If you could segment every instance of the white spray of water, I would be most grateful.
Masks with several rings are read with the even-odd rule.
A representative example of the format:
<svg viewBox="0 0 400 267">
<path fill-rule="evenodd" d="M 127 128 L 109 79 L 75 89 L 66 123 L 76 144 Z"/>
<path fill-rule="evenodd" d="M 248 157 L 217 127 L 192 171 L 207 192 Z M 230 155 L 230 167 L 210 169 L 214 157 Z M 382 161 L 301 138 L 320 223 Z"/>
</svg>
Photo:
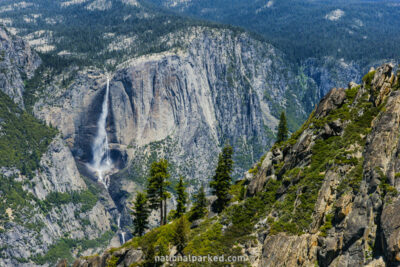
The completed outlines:
<svg viewBox="0 0 400 267">
<path fill-rule="evenodd" d="M 120 222 L 121 216 L 119 213 L 117 219 L 117 225 L 119 229 L 120 227 Z"/>
<path fill-rule="evenodd" d="M 99 119 L 97 123 L 97 134 L 94 141 L 92 149 L 93 157 L 92 161 L 90 164 L 90 168 L 97 172 L 97 175 L 100 182 L 103 183 L 106 188 L 108 188 L 109 182 L 109 176 L 105 177 L 105 174 L 112 169 L 112 162 L 110 156 L 106 127 L 106 120 L 108 115 L 108 111 L 109 85 L 109 79 L 107 76 L 107 82 L 106 91 L 103 102 L 102 107 L 102 111 Z"/>
<path fill-rule="evenodd" d="M 123 232 L 120 226 L 121 214 L 119 214 L 117 218 L 117 224 L 118 228 L 120 231 L 121 239 L 121 243 L 124 244 L 125 242 L 125 232 Z"/>
<path fill-rule="evenodd" d="M 122 245 L 123 244 L 125 243 L 125 232 L 121 232 Z"/>
</svg>

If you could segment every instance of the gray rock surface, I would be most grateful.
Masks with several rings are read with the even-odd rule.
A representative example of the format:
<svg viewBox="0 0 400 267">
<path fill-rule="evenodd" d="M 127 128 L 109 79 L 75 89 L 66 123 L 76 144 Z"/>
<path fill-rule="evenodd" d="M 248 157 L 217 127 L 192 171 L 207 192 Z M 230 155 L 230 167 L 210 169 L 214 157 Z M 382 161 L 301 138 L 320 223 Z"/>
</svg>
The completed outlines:
<svg viewBox="0 0 400 267">
<path fill-rule="evenodd" d="M 16 36 L 9 34 L 6 29 L 0 26 L 0 90 L 10 96 L 20 107 L 24 107 L 23 97 L 24 87 L 24 79 L 32 77 L 37 67 L 41 64 L 41 60 L 37 54 L 31 49 L 27 42 Z"/>
</svg>

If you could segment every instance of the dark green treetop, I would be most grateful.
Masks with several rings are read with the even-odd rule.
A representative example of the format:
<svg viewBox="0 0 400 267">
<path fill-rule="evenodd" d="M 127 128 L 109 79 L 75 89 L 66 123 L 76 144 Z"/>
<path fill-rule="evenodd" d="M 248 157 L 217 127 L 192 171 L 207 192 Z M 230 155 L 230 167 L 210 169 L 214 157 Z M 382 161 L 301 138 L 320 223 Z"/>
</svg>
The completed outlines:
<svg viewBox="0 0 400 267">
<path fill-rule="evenodd" d="M 148 225 L 148 217 L 150 213 L 148 206 L 146 193 L 140 192 L 136 195 L 136 197 L 133 203 L 133 210 L 132 214 L 134 218 L 133 222 L 134 228 L 134 234 L 137 235 L 142 236 L 145 232 L 145 230 L 149 228 Z"/>
<path fill-rule="evenodd" d="M 233 149 L 230 145 L 226 145 L 220 154 L 218 159 L 218 163 L 215 174 L 212 181 L 210 182 L 210 186 L 213 190 L 213 194 L 217 196 L 217 199 L 214 207 L 217 212 L 221 212 L 226 206 L 230 200 L 230 196 L 229 192 L 231 184 L 231 179 L 232 181 L 231 175 L 233 168 L 233 162 L 232 157 L 233 153 Z"/>
<path fill-rule="evenodd" d="M 203 217 L 207 212 L 207 204 L 205 192 L 204 190 L 204 186 L 201 186 L 201 187 L 198 192 L 194 197 L 194 204 L 190 212 L 190 218 L 189 216 L 190 221 L 194 221 Z"/>
<path fill-rule="evenodd" d="M 282 112 L 280 116 L 280 121 L 279 121 L 277 137 L 276 143 L 279 143 L 287 140 L 288 136 L 288 132 L 287 123 L 285 112 Z"/>
<path fill-rule="evenodd" d="M 171 184 L 168 180 L 170 176 L 168 169 L 168 162 L 165 158 L 160 160 L 152 163 L 150 169 L 150 174 L 148 180 L 147 193 L 147 197 L 149 201 L 151 209 L 160 209 L 160 225 L 166 224 L 166 211 L 167 209 L 166 204 L 166 200 L 171 197 L 170 193 L 167 191 L 167 187 Z"/>
<path fill-rule="evenodd" d="M 182 216 L 186 211 L 187 198 L 187 194 L 185 190 L 185 184 L 183 181 L 183 177 L 180 177 L 180 178 L 179 182 L 176 187 L 177 197 L 177 206 L 175 216 L 175 218 L 178 218 Z"/>
</svg>

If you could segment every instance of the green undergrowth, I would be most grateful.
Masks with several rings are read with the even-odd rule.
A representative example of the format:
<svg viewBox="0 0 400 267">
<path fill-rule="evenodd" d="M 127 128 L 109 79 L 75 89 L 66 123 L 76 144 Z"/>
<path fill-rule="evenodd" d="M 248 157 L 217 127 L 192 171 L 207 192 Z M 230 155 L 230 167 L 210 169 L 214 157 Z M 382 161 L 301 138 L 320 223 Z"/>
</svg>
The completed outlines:
<svg viewBox="0 0 400 267">
<path fill-rule="evenodd" d="M 279 181 L 270 180 L 266 190 L 253 197 L 244 199 L 237 204 L 231 205 L 218 216 L 211 218 L 207 218 L 203 219 L 199 226 L 190 230 L 189 236 L 187 245 L 184 250 L 184 255 L 205 255 L 218 256 L 223 255 L 227 256 L 232 255 L 236 256 L 242 254 L 242 248 L 238 245 L 254 241 L 256 237 L 251 235 L 255 224 L 272 210 L 273 205 L 276 200 L 276 191 L 281 184 Z M 149 266 L 154 263 L 150 261 L 156 256 L 169 255 L 169 250 L 173 244 L 174 230 L 176 222 L 174 220 L 172 223 L 153 229 L 141 237 L 136 237 L 121 247 L 137 248 L 141 247 L 145 254 L 145 259 L 144 266 Z M 206 262 L 186 264 L 182 262 L 177 266 L 225 266 L 227 263 Z M 244 187 L 243 181 L 231 186 L 231 192 L 243 192 Z M 243 262 L 239 264 L 237 262 L 234 266 L 248 266 L 249 262 Z M 122 248 L 116 248 L 109 251 L 113 252 Z M 240 201 L 233 198 L 232 201 Z"/>
<path fill-rule="evenodd" d="M 249 174 L 250 173 L 254 175 L 258 174 L 259 170 L 260 171 L 262 164 L 262 163 L 264 160 L 266 156 L 266 154 L 262 156 L 260 160 L 256 165 L 255 163 L 255 166 L 249 170 Z"/>
<path fill-rule="evenodd" d="M 366 89 L 370 89 L 371 88 L 371 84 L 373 79 L 376 72 L 377 71 L 372 71 L 368 73 L 362 78 L 362 80 L 365 84 L 366 85 Z"/>
<path fill-rule="evenodd" d="M 56 135 L 57 131 L 56 129 L 50 128 L 31 115 L 19 108 L 7 95 L 0 91 L 0 166 L 9 167 L 15 167 L 21 171 L 23 175 L 31 176 L 33 175 L 33 171 L 37 169 L 42 155 L 47 150 L 48 146 Z"/>
<path fill-rule="evenodd" d="M 67 238 L 62 238 L 52 245 L 50 247 L 46 254 L 42 255 L 36 255 L 30 259 L 37 264 L 43 264 L 48 263 L 53 264 L 57 263 L 61 259 L 66 259 L 70 264 L 74 259 L 74 255 L 73 257 L 72 250 L 73 250 L 79 254 L 79 253 L 88 249 L 97 247 L 106 246 L 111 238 L 115 235 L 113 231 L 108 231 L 96 239 L 88 240 L 82 240 Z"/>
<path fill-rule="evenodd" d="M 90 190 L 84 190 L 82 191 L 74 191 L 62 193 L 60 192 L 52 192 L 48 194 L 45 200 L 39 202 L 40 206 L 45 213 L 48 213 L 52 208 L 67 204 L 72 203 L 76 205 L 81 204 L 80 212 L 86 212 L 90 210 L 94 207 L 97 202 L 98 198 L 95 193 Z"/>
<path fill-rule="evenodd" d="M 23 182 L 16 181 L 16 177 L 13 176 L 7 177 L 1 174 L 0 175 L 0 194 L 1 196 L 0 213 L 0 232 L 7 230 L 5 224 L 11 221 L 22 224 L 26 219 L 30 218 L 32 214 L 34 206 L 33 207 L 32 201 L 36 200 L 34 196 L 30 193 L 23 189 Z M 10 218 L 6 212 L 7 208 L 11 209 L 13 218 Z"/>
<path fill-rule="evenodd" d="M 309 227 L 312 222 L 312 215 L 318 195 L 327 171 L 336 168 L 341 165 L 349 165 L 352 169 L 343 179 L 338 187 L 339 195 L 349 191 L 358 192 L 362 177 L 362 170 L 363 158 L 355 158 L 354 154 L 360 149 L 364 147 L 367 135 L 371 130 L 371 125 L 372 121 L 384 107 L 385 103 L 375 108 L 372 103 L 368 102 L 368 93 L 364 93 L 356 103 L 355 99 L 360 86 L 350 89 L 346 90 L 346 99 L 344 103 L 340 108 L 333 110 L 326 116 L 321 118 L 316 118 L 313 113 L 308 120 L 299 131 L 292 135 L 291 139 L 277 146 L 283 150 L 285 146 L 289 146 L 295 144 L 303 131 L 307 128 L 313 129 L 314 134 L 318 135 L 325 125 L 337 120 L 345 127 L 342 136 L 331 136 L 325 139 L 321 138 L 317 139 L 312 149 L 311 161 L 309 165 L 296 170 L 297 175 L 293 175 L 294 168 L 287 170 L 282 174 L 280 170 L 285 167 L 278 163 L 275 165 L 275 169 L 284 183 L 284 196 L 274 204 L 274 208 L 278 214 L 277 219 L 272 223 L 270 234 L 275 234 L 281 232 L 287 232 L 293 234 L 301 234 L 308 231 Z"/>
<path fill-rule="evenodd" d="M 245 180 L 241 180 L 232 185 L 230 189 L 230 193 L 232 197 L 232 202 L 238 201 L 242 201 L 245 197 L 246 191 L 246 189 L 244 185 Z"/>
<path fill-rule="evenodd" d="M 359 188 L 362 180 L 363 167 L 363 163 L 364 159 L 363 157 L 359 159 L 358 160 L 356 166 L 346 175 L 344 179 L 343 178 L 337 188 L 337 195 L 340 196 L 346 193 L 347 192 L 353 192 L 351 193 L 356 194 L 359 192 Z"/>
<path fill-rule="evenodd" d="M 380 176 L 380 182 L 379 186 L 381 193 L 381 197 L 383 198 L 387 196 L 390 198 L 392 197 L 396 197 L 398 196 L 398 192 L 396 188 L 392 186 L 391 186 L 390 182 L 389 177 L 386 176 L 380 168 L 376 167 L 375 170 Z"/>
<path fill-rule="evenodd" d="M 325 217 L 325 222 L 320 228 L 320 236 L 326 237 L 327 235 L 327 231 L 333 227 L 333 226 L 332 222 L 334 218 L 334 214 L 332 213 L 328 213 Z"/>
</svg>

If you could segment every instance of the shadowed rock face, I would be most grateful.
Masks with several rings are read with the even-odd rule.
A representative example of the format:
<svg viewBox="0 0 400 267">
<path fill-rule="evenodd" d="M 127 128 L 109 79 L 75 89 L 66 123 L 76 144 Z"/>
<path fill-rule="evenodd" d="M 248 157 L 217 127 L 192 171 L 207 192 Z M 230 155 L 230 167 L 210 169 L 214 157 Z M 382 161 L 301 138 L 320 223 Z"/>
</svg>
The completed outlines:
<svg viewBox="0 0 400 267">
<path fill-rule="evenodd" d="M 95 94 L 91 101 L 93 101 L 86 108 L 85 106 L 86 112 L 80 115 L 81 118 L 79 127 L 76 132 L 74 144 L 74 156 L 80 160 L 84 162 L 89 162 L 93 159 L 92 150 L 92 145 L 96 136 L 97 132 L 97 122 L 99 118 L 102 111 L 101 109 L 104 97 L 105 91 L 102 87 L 97 94 Z"/>
</svg>

